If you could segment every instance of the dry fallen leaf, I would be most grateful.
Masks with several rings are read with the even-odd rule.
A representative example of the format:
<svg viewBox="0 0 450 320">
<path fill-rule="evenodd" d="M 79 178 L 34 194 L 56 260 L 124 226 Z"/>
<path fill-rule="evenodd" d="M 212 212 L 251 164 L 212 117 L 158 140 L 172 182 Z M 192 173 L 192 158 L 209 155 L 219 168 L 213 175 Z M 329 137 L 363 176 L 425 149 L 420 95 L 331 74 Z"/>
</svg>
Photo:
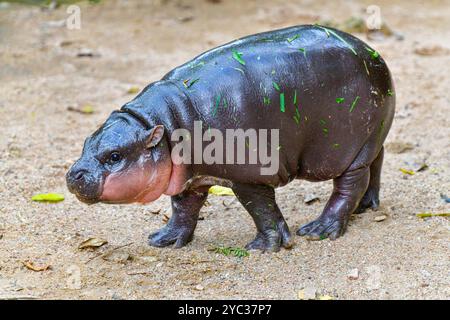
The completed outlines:
<svg viewBox="0 0 450 320">
<path fill-rule="evenodd" d="M 220 186 L 213 186 L 209 188 L 208 193 L 220 196 L 230 196 L 234 195 L 234 194 L 231 188 L 224 187 Z"/>
<path fill-rule="evenodd" d="M 407 169 L 403 168 L 398 169 L 403 173 L 409 175 L 413 175 L 416 173 L 412 170 Z"/>
<path fill-rule="evenodd" d="M 436 213 L 428 212 L 425 212 L 421 213 L 417 213 L 416 216 L 420 218 L 435 217 L 450 217 L 450 212 L 440 212 Z"/>
<path fill-rule="evenodd" d="M 127 94 L 135 94 L 139 92 L 140 90 L 140 88 L 136 86 L 134 86 L 130 87 L 127 91 Z"/>
<path fill-rule="evenodd" d="M 167 223 L 169 221 L 170 217 L 168 215 L 164 214 L 163 215 L 162 221 L 165 223 Z"/>
<path fill-rule="evenodd" d="M 32 197 L 32 201 L 45 202 L 59 202 L 65 200 L 64 195 L 56 193 L 47 193 L 45 194 L 37 194 Z"/>
<path fill-rule="evenodd" d="M 95 248 L 101 247 L 102 246 L 108 243 L 107 241 L 99 238 L 89 238 L 81 243 L 78 247 L 78 249 Z"/>
<path fill-rule="evenodd" d="M 206 207 L 210 207 L 211 205 L 211 203 L 207 200 L 205 200 L 205 202 L 203 206 Z"/>
<path fill-rule="evenodd" d="M 69 111 L 85 114 L 93 114 L 95 111 L 93 106 L 88 104 L 79 108 L 71 106 L 67 107 L 68 112 Z"/>
<path fill-rule="evenodd" d="M 158 215 L 161 211 L 162 210 L 160 207 L 159 209 L 153 210 L 150 211 L 151 214 Z"/>
<path fill-rule="evenodd" d="M 30 261 L 23 261 L 22 264 L 28 269 L 37 272 L 45 271 L 51 269 L 51 267 L 50 265 L 46 265 L 38 266 L 34 265 L 34 263 Z"/>
<path fill-rule="evenodd" d="M 94 109 L 92 105 L 83 105 L 85 106 L 81 107 L 80 111 L 85 114 L 90 114 L 94 113 Z"/>
</svg>

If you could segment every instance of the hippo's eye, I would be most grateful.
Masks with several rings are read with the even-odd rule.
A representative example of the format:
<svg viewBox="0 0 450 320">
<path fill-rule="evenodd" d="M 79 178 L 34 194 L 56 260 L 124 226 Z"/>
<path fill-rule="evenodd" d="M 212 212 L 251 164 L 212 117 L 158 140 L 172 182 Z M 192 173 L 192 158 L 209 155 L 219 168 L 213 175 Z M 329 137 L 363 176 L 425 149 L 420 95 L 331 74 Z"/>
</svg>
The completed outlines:
<svg viewBox="0 0 450 320">
<path fill-rule="evenodd" d="M 110 155 L 109 159 L 109 163 L 111 163 L 112 164 L 117 162 L 121 160 L 121 155 L 117 152 L 112 152 Z"/>
</svg>

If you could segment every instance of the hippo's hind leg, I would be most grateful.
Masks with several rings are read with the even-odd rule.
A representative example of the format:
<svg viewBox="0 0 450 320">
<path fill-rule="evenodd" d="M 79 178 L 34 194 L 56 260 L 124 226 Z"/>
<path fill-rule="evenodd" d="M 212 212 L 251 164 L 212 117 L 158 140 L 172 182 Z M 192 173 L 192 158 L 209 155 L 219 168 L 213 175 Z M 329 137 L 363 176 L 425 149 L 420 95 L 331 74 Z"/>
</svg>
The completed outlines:
<svg viewBox="0 0 450 320">
<path fill-rule="evenodd" d="M 322 213 L 318 219 L 302 226 L 297 232 L 298 235 L 305 236 L 310 240 L 319 240 L 327 238 L 333 240 L 344 234 L 351 214 L 355 211 L 368 187 L 370 174 L 368 166 L 358 166 L 353 170 L 351 165 L 348 170 L 334 180 L 334 187 L 333 192 Z"/>
<path fill-rule="evenodd" d="M 178 195 L 171 197 L 172 209 L 172 215 L 166 226 L 149 236 L 149 244 L 156 247 L 164 247 L 175 243 L 175 248 L 179 248 L 182 247 L 192 240 L 195 228 L 197 224 L 199 212 L 205 201 L 208 195 L 207 191 L 200 192 L 195 190 L 187 190 Z"/>
<path fill-rule="evenodd" d="M 273 187 L 262 185 L 240 184 L 233 184 L 233 190 L 239 200 L 252 217 L 256 225 L 257 231 L 256 238 L 245 247 L 249 250 L 255 249 L 258 250 L 275 252 L 279 251 L 280 247 L 290 248 L 293 244 L 291 235 L 289 229 L 275 200 L 275 192 Z"/>
<path fill-rule="evenodd" d="M 356 214 L 363 213 L 367 208 L 371 208 L 372 210 L 376 210 L 379 206 L 380 201 L 379 200 L 379 196 L 381 172 L 384 154 L 384 148 L 383 146 L 377 157 L 370 166 L 370 179 L 368 188 L 360 202 L 358 207 L 354 213 Z"/>
</svg>

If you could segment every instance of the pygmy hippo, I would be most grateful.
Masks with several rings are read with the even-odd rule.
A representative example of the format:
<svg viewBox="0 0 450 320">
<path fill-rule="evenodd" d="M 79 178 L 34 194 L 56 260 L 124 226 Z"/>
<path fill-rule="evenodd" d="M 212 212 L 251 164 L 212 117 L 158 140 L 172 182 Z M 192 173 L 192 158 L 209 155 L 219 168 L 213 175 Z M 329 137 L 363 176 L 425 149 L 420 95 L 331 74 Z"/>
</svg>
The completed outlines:
<svg viewBox="0 0 450 320">
<path fill-rule="evenodd" d="M 149 236 L 149 245 L 162 247 L 174 244 L 178 249 L 192 240 L 199 213 L 213 184 L 230 187 L 254 220 L 257 230 L 256 237 L 246 248 L 272 251 L 292 247 L 292 237 L 275 199 L 275 188 L 285 185 L 295 179 L 322 181 L 333 179 L 333 191 L 320 216 L 315 220 L 300 227 L 296 233 L 312 240 L 329 238 L 333 240 L 344 234 L 351 214 L 379 206 L 380 176 L 383 159 L 383 144 L 393 121 L 395 102 L 393 82 L 385 62 L 375 50 L 353 36 L 337 30 L 317 25 L 304 25 L 251 35 L 210 50 L 171 71 L 160 80 L 150 84 L 134 99 L 112 113 L 103 125 L 86 139 L 81 157 L 67 172 L 68 189 L 85 203 L 146 203 L 156 200 L 163 194 L 171 196 L 173 214 L 166 226 Z M 194 145 L 195 129 L 200 129 L 200 136 L 217 138 L 228 129 L 257 130 L 265 129 L 275 134 L 258 137 L 259 144 L 255 145 L 252 135 L 244 134 L 245 161 L 228 162 L 228 155 L 239 151 L 239 145 L 230 148 L 220 144 L 211 154 L 227 156 L 227 163 L 198 161 L 196 152 L 173 152 L 181 141 Z M 277 155 L 275 170 L 266 170 L 268 161 L 249 162 L 255 146 L 271 149 L 271 155 Z M 200 142 L 200 153 L 209 147 L 204 140 Z"/>
</svg>

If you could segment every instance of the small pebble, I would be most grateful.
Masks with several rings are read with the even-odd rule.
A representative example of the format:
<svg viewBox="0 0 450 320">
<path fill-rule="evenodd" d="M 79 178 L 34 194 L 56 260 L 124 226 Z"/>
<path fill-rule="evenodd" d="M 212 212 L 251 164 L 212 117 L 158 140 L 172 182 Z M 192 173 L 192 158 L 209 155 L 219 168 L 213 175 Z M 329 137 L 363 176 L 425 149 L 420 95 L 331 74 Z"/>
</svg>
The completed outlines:
<svg viewBox="0 0 450 320">
<path fill-rule="evenodd" d="M 431 273 L 426 270 L 421 270 L 421 274 L 425 277 L 431 277 L 432 276 Z"/>
<path fill-rule="evenodd" d="M 319 197 L 314 194 L 308 194 L 310 195 L 306 195 L 304 199 L 304 203 L 305 203 L 309 205 L 315 202 L 320 200 Z"/>
<path fill-rule="evenodd" d="M 204 287 L 200 285 L 198 285 L 193 288 L 198 291 L 203 291 L 204 289 Z"/>
<path fill-rule="evenodd" d="M 359 277 L 359 270 L 356 268 L 352 269 L 351 269 L 347 276 L 349 280 L 357 280 Z"/>
<path fill-rule="evenodd" d="M 306 287 L 298 292 L 298 298 L 301 300 L 312 300 L 316 299 L 317 292 L 316 288 L 312 287 Z"/>
<path fill-rule="evenodd" d="M 124 264 L 128 261 L 132 259 L 132 257 L 127 252 L 119 251 L 111 251 L 111 252 L 104 254 L 102 258 L 107 261 L 112 262 Z"/>
<path fill-rule="evenodd" d="M 379 222 L 383 221 L 388 217 L 385 215 L 379 215 L 381 216 L 376 216 L 374 219 L 374 221 Z"/>
</svg>

